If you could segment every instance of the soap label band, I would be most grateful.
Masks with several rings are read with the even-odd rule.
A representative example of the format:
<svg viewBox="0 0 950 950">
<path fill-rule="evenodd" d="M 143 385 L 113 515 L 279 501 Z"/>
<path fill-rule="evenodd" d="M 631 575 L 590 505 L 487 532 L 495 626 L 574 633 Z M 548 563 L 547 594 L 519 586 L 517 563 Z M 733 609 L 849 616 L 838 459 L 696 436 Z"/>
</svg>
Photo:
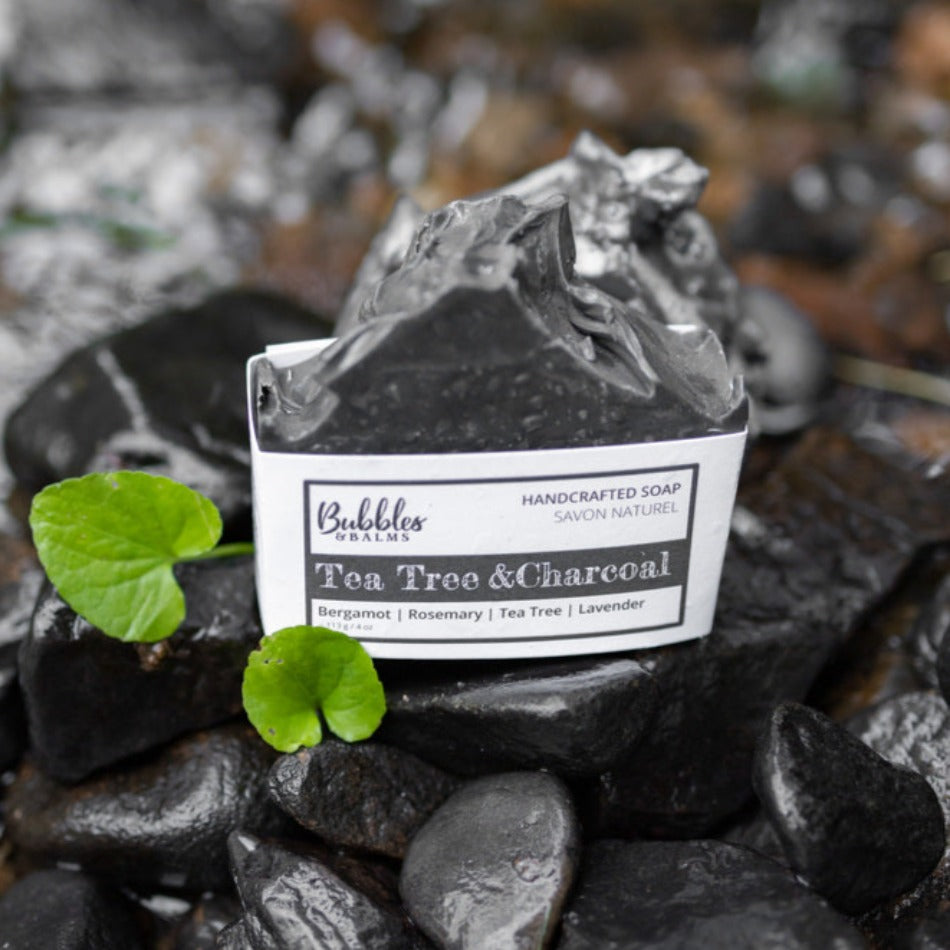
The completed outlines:
<svg viewBox="0 0 950 950">
<path fill-rule="evenodd" d="M 515 458 L 535 470 L 529 475 L 483 474 L 479 477 L 388 479 L 305 479 L 303 487 L 307 621 L 312 624 L 331 625 L 359 638 L 371 652 L 414 647 L 488 657 L 494 644 L 527 651 L 619 637 L 627 644 L 632 634 L 672 629 L 684 623 L 699 464 L 600 471 L 564 471 L 565 462 L 581 462 L 593 449 L 535 453 L 494 453 L 468 457 L 469 463 L 486 472 Z M 438 476 L 448 467 L 458 469 L 459 457 L 429 457 L 416 470 Z M 359 469 L 359 457 L 349 459 Z"/>
<path fill-rule="evenodd" d="M 412 455 L 328 455 L 261 451 L 250 412 L 258 600 L 265 632 L 305 623 L 330 627 L 357 637 L 373 657 L 401 659 L 503 659 L 585 654 L 653 647 L 703 636 L 711 629 L 746 431 L 673 441 L 552 450 Z M 312 342 L 268 349 L 267 357 L 276 365 L 291 365 L 326 345 Z M 254 360 L 248 364 L 249 395 Z"/>
</svg>

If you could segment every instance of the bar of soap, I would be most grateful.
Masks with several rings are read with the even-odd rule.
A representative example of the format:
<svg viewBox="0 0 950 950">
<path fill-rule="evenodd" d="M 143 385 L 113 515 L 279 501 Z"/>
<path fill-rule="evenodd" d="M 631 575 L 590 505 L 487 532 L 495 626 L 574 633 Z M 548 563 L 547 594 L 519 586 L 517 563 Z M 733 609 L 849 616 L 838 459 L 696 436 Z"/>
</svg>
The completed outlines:
<svg viewBox="0 0 950 950">
<path fill-rule="evenodd" d="M 496 451 L 604 445 L 695 437 L 741 430 L 748 412 L 741 383 L 733 376 L 718 337 L 703 320 L 658 313 L 654 294 L 630 292 L 624 300 L 576 272 L 576 248 L 567 194 L 534 195 L 525 199 L 508 194 L 455 202 L 424 217 L 400 266 L 379 280 L 361 303 L 358 320 L 323 352 L 293 367 L 278 370 L 265 359 L 258 363 L 254 379 L 258 438 L 263 450 L 310 453 L 399 453 Z"/>
<path fill-rule="evenodd" d="M 576 273 L 623 301 L 633 300 L 663 323 L 706 325 L 715 331 L 733 359 L 735 330 L 742 318 L 738 300 L 738 280 L 721 257 L 711 227 L 695 209 L 708 177 L 708 172 L 677 148 L 637 149 L 621 156 L 590 132 L 580 133 L 567 156 L 491 193 L 510 194 L 532 203 L 563 194 L 568 198 L 577 252 Z M 398 199 L 390 218 L 370 246 L 336 322 L 339 335 L 366 318 L 362 308 L 380 280 L 401 265 L 425 213 L 409 196 Z"/>
</svg>

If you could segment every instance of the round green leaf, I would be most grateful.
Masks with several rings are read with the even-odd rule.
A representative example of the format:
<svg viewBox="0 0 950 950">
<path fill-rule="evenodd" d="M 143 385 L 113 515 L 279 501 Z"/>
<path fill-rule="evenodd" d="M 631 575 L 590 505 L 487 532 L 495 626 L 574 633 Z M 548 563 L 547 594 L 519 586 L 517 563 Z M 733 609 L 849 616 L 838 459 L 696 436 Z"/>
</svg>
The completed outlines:
<svg viewBox="0 0 950 950">
<path fill-rule="evenodd" d="M 49 485 L 34 498 L 29 519 L 40 561 L 62 597 L 84 618 L 110 636 L 127 641 L 152 642 L 171 635 L 185 617 L 184 597 L 171 569 L 176 562 L 205 554 L 215 546 L 222 532 L 221 518 L 212 502 L 186 486 L 163 477 L 140 472 L 125 471 L 108 474 L 98 473 Z"/>
<path fill-rule="evenodd" d="M 251 722 L 265 741 L 281 752 L 292 752 L 303 746 L 317 745 L 322 739 L 321 712 L 330 731 L 348 742 L 369 738 L 379 725 L 385 712 L 385 696 L 371 659 L 360 643 L 341 633 L 320 627 L 296 626 L 279 630 L 263 639 L 258 650 L 251 653 L 244 674 L 242 691 L 244 707 Z"/>
</svg>

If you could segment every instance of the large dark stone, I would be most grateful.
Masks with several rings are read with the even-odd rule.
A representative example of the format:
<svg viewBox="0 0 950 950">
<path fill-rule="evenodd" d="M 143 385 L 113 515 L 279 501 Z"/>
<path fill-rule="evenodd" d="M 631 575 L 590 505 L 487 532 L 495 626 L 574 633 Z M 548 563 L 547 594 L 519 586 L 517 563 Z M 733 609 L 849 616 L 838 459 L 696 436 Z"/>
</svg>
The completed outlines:
<svg viewBox="0 0 950 950">
<path fill-rule="evenodd" d="M 364 320 L 321 353 L 290 368 L 278 369 L 265 359 L 256 368 L 257 422 L 261 446 L 274 451 L 374 453 L 513 450 L 598 445 L 681 438 L 742 429 L 748 412 L 740 384 L 735 381 L 717 337 L 705 325 L 685 324 L 674 330 L 643 307 L 622 302 L 574 273 L 575 247 L 566 197 L 560 195 L 532 205 L 506 195 L 448 205 L 425 218 L 401 267 L 381 281 L 360 312 Z"/>
<path fill-rule="evenodd" d="M 601 776 L 594 804 L 595 819 L 604 835 L 658 834 L 693 837 L 712 832 L 751 797 L 750 773 L 755 743 L 772 709 L 779 701 L 801 701 L 827 660 L 838 650 L 858 620 L 891 589 L 921 547 L 947 536 L 948 485 L 897 468 L 832 429 L 812 429 L 762 482 L 740 490 L 712 634 L 696 643 L 638 653 L 636 658 L 653 673 L 658 689 L 657 711 L 650 726 L 625 763 Z"/>
<path fill-rule="evenodd" d="M 22 850 L 40 859 L 75 863 L 88 870 L 143 887 L 224 890 L 228 887 L 226 839 L 236 827 L 269 834 L 284 828 L 284 819 L 267 800 L 266 776 L 275 754 L 247 727 L 229 726 L 183 738 L 145 762 L 101 775 L 72 788 L 61 787 L 30 765 L 23 766 L 6 799 L 10 836 Z"/>
<path fill-rule="evenodd" d="M 278 759 L 271 770 L 268 783 L 271 796 L 281 808 L 306 828 L 330 844 L 373 852 L 399 859 L 403 857 L 411 837 L 458 784 L 456 780 L 411 754 L 374 742 L 351 744 L 326 740 L 319 745 Z"/>
<path fill-rule="evenodd" d="M 185 592 L 186 618 L 172 637 L 156 644 L 128 644 L 108 637 L 80 617 L 48 585 L 38 601 L 31 628 L 20 649 L 20 676 L 28 713 L 33 752 L 38 765 L 51 776 L 63 782 L 78 781 L 99 768 L 161 744 L 181 734 L 214 724 L 241 713 L 241 684 L 246 658 L 262 637 L 256 610 L 252 558 L 242 557 L 181 565 L 175 570 Z"/>
<path fill-rule="evenodd" d="M 400 891 L 414 922 L 444 950 L 455 950 L 494 947 L 531 948 L 543 946 L 554 933 L 563 903 L 573 881 L 578 849 L 578 830 L 569 795 L 559 780 L 543 773 L 521 772 L 490 776 L 475 780 L 449 798 L 413 839 L 401 871 Z"/>
<path fill-rule="evenodd" d="M 739 299 L 742 317 L 734 345 L 742 358 L 745 382 L 752 400 L 752 425 L 758 431 L 773 435 L 784 434 L 801 429 L 816 417 L 821 400 L 830 388 L 831 362 L 829 350 L 807 317 L 785 298 L 767 288 L 746 286 L 741 289 Z"/>
<path fill-rule="evenodd" d="M 245 362 L 268 344 L 325 336 L 330 328 L 316 316 L 279 297 L 237 290 L 214 297 L 194 309 L 167 312 L 73 353 L 9 416 L 4 434 L 4 450 L 10 467 L 19 481 L 32 488 L 91 471 L 130 468 L 146 470 L 179 480 L 211 497 L 229 524 L 248 520 L 250 489 L 246 404 Z"/>
<path fill-rule="evenodd" d="M 915 770 L 931 785 L 943 810 L 945 826 L 950 820 L 950 709 L 940 696 L 930 692 L 914 692 L 890 699 L 858 714 L 848 724 L 850 731 L 894 765 Z M 908 893 L 869 912 L 863 922 L 869 930 L 877 935 L 882 944 L 888 945 L 892 935 L 905 919 L 935 912 L 941 905 L 950 889 L 950 846 L 948 846 L 935 870 Z"/>
<path fill-rule="evenodd" d="M 36 871 L 15 883 L 0 899 L 0 946 L 7 950 L 129 950 L 137 950 L 144 946 L 133 920 L 131 908 L 123 898 L 110 887 L 84 874 L 58 870 Z"/>
<path fill-rule="evenodd" d="M 917 885 L 939 862 L 945 847 L 944 818 L 934 791 L 917 772 L 893 766 L 842 727 L 815 710 L 796 704 L 784 704 L 775 709 L 757 752 L 752 781 L 793 867 L 812 887 L 845 913 L 858 914 Z"/>
<path fill-rule="evenodd" d="M 369 947 L 384 950 L 409 950 L 411 942 L 400 918 L 351 886 L 317 859 L 293 852 L 277 844 L 265 843 L 246 833 L 238 832 L 230 836 L 229 847 L 234 878 L 244 910 L 238 934 L 229 936 L 232 946 L 240 946 L 243 938 L 256 950 L 279 950 L 286 947 L 319 947 L 323 950 L 364 950 Z"/>
<path fill-rule="evenodd" d="M 650 723 L 657 696 L 652 678 L 640 664 L 629 658 L 598 658 L 529 665 L 518 669 L 464 677 L 457 668 L 431 682 L 414 685 L 395 683 L 387 692 L 387 713 L 378 737 L 459 774 L 475 774 L 512 769 L 547 769 L 568 778 L 589 775 L 610 767 L 634 746 Z"/>
<path fill-rule="evenodd" d="M 562 936 L 557 950 L 685 950 L 689 948 L 780 947 L 784 950 L 811 950 L 821 947 L 856 950 L 867 945 L 852 924 L 794 878 L 794 874 L 754 852 L 716 841 L 664 842 L 627 842 L 606 840 L 593 843 L 585 857 L 576 892 L 562 919 Z"/>
</svg>

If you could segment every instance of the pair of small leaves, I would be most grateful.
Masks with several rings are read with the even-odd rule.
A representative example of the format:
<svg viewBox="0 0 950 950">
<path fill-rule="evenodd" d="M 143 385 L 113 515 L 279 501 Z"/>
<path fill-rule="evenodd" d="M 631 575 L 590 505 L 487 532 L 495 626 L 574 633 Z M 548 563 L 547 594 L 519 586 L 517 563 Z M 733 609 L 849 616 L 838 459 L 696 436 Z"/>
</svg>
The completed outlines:
<svg viewBox="0 0 950 950">
<path fill-rule="evenodd" d="M 172 567 L 181 561 L 250 552 L 252 545 L 216 546 L 223 530 L 220 516 L 212 501 L 171 479 L 140 472 L 119 472 L 110 474 L 93 474 L 48 486 L 34 498 L 29 520 L 41 563 L 62 597 L 83 617 L 107 635 L 129 642 L 152 642 L 171 636 L 185 617 L 184 595 L 174 576 Z M 375 731 L 385 711 L 385 698 L 372 662 L 360 644 L 341 633 L 314 627 L 294 627 L 275 632 L 250 656 L 243 683 L 243 698 L 248 717 L 267 743 L 284 752 L 321 741 L 320 710 L 332 732 L 350 742 L 368 737 Z"/>
</svg>

